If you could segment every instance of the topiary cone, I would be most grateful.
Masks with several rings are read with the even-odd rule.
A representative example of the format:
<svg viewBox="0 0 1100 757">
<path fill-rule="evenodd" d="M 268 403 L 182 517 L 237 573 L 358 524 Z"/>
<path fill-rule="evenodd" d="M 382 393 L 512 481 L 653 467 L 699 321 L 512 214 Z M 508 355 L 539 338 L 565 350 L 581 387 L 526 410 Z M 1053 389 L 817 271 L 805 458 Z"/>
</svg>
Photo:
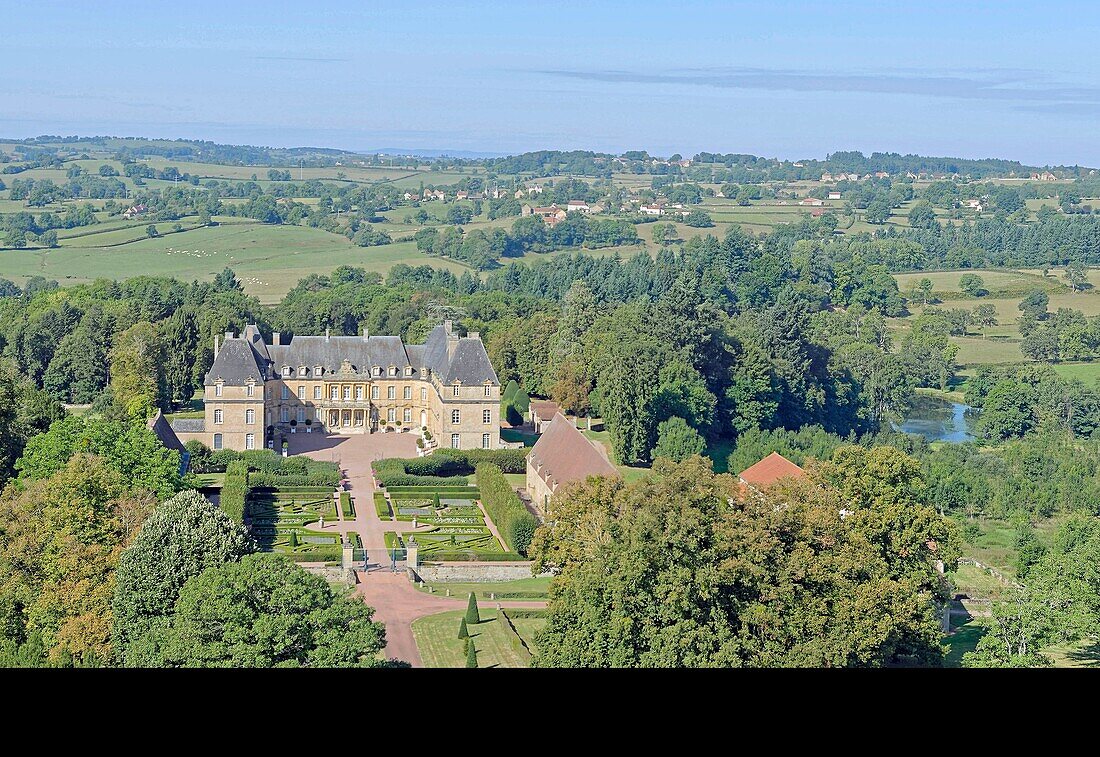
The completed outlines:
<svg viewBox="0 0 1100 757">
<path fill-rule="evenodd" d="M 466 665 L 467 668 L 476 668 L 478 667 L 476 651 L 473 643 L 470 643 L 467 654 Z"/>
<path fill-rule="evenodd" d="M 458 639 L 465 639 L 469 637 L 469 635 L 465 618 L 460 619 L 460 625 L 458 633 Z"/>
<path fill-rule="evenodd" d="M 468 606 L 464 620 L 468 624 L 476 624 L 480 623 L 480 619 L 475 594 L 470 592 Z"/>
</svg>

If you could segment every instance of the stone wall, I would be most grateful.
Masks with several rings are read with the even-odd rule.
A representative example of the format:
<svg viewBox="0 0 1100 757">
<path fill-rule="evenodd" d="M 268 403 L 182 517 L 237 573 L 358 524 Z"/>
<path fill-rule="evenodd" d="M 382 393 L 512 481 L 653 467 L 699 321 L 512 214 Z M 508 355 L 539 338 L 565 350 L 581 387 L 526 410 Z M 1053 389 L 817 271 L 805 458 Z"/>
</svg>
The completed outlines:
<svg viewBox="0 0 1100 757">
<path fill-rule="evenodd" d="M 532 577 L 530 562 L 516 563 L 470 563 L 452 562 L 450 563 L 422 563 L 416 571 L 420 578 L 427 583 L 439 583 L 488 582 L 509 581 Z"/>
</svg>

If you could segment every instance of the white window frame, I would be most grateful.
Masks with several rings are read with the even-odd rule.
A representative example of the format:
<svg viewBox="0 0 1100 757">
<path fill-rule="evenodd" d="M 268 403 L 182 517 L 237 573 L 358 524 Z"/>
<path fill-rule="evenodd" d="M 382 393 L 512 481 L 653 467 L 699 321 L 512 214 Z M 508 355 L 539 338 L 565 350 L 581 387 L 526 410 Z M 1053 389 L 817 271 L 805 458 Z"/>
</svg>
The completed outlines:
<svg viewBox="0 0 1100 757">
<path fill-rule="evenodd" d="M 284 377 L 289 377 L 293 375 L 293 369 L 289 366 L 283 366 L 282 368 L 281 375 Z"/>
<path fill-rule="evenodd" d="M 321 385 L 316 385 L 314 388 L 314 400 L 318 400 L 322 399 L 323 393 L 323 389 Z"/>
<path fill-rule="evenodd" d="M 255 386 L 252 382 L 246 385 L 246 397 L 254 397 L 254 392 Z"/>
<path fill-rule="evenodd" d="M 223 413 L 222 409 L 215 409 L 213 413 L 213 423 L 219 425 L 223 423 Z"/>
<path fill-rule="evenodd" d="M 396 408 L 389 408 L 387 412 L 387 420 L 392 423 L 396 421 Z"/>
<path fill-rule="evenodd" d="M 344 401 L 349 401 L 351 398 L 351 387 L 346 385 L 342 387 L 342 397 Z"/>
<path fill-rule="evenodd" d="M 452 433 L 451 436 L 451 448 L 456 449 L 460 449 L 460 434 Z"/>
<path fill-rule="evenodd" d="M 250 408 L 245 410 L 245 421 L 246 425 L 255 425 L 255 410 Z"/>
<path fill-rule="evenodd" d="M 339 398 L 339 387 L 334 385 L 330 389 L 330 399 L 333 401 L 337 401 Z"/>
<path fill-rule="evenodd" d="M 213 449 L 218 450 L 223 449 L 223 435 L 220 433 L 213 434 L 212 447 Z"/>
<path fill-rule="evenodd" d="M 255 436 L 252 432 L 245 435 L 245 450 L 251 450 L 255 449 Z"/>
<path fill-rule="evenodd" d="M 374 384 L 371 388 L 371 399 L 376 400 L 380 398 L 380 387 Z"/>
<path fill-rule="evenodd" d="M 483 423 L 488 424 L 492 423 L 492 413 L 491 409 L 483 409 Z"/>
<path fill-rule="evenodd" d="M 280 408 L 280 423 L 289 423 L 289 408 L 285 407 Z"/>
<path fill-rule="evenodd" d="M 374 366 L 372 370 L 372 375 L 377 376 L 381 376 L 382 374 L 382 370 L 380 366 Z"/>
<path fill-rule="evenodd" d="M 426 401 L 427 399 L 427 388 L 425 387 L 421 387 L 420 393 L 420 397 L 421 401 Z"/>
<path fill-rule="evenodd" d="M 289 387 L 284 383 L 281 388 L 281 399 L 285 400 L 289 398 Z"/>
<path fill-rule="evenodd" d="M 387 399 L 392 400 L 396 398 L 396 386 L 391 385 L 387 387 Z"/>
<path fill-rule="evenodd" d="M 305 388 L 302 384 L 297 387 L 297 397 L 300 401 L 305 399 Z"/>
<path fill-rule="evenodd" d="M 492 386 L 488 384 L 486 384 L 484 388 L 484 396 L 489 397 L 491 396 L 491 392 Z"/>
<path fill-rule="evenodd" d="M 491 445 L 491 434 L 487 433 L 482 433 L 482 449 L 489 449 Z"/>
<path fill-rule="evenodd" d="M 223 383 L 219 382 L 215 384 L 215 397 L 222 397 L 223 387 Z"/>
<path fill-rule="evenodd" d="M 404 408 L 403 415 L 403 422 L 408 423 L 412 423 L 412 412 L 411 408 Z"/>
<path fill-rule="evenodd" d="M 454 384 L 453 387 L 453 396 L 456 397 L 460 396 L 460 384 Z"/>
<path fill-rule="evenodd" d="M 459 424 L 461 421 L 461 415 L 460 410 L 454 408 L 451 412 L 451 424 Z"/>
<path fill-rule="evenodd" d="M 361 385 L 357 385 L 355 388 L 355 400 L 360 401 L 364 399 L 364 387 Z"/>
<path fill-rule="evenodd" d="M 403 389 L 403 398 L 406 400 L 412 400 L 412 386 L 404 386 Z"/>
</svg>

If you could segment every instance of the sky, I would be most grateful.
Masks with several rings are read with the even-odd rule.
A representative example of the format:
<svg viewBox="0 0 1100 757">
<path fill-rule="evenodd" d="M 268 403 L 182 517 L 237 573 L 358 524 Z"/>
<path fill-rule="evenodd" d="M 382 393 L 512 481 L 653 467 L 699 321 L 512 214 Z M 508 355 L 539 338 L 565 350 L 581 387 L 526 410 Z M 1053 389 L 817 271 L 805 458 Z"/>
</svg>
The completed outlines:
<svg viewBox="0 0 1100 757">
<path fill-rule="evenodd" d="M 1100 165 L 1100 2 L 871 2 L 842 0 L 809 2 L 600 1 L 543 3 L 536 0 L 295 2 L 240 0 L 135 3 L 98 0 L 94 3 L 1 0 L 5 55 L 0 67 L 0 137 L 63 134 L 193 138 L 235 144 L 332 147 L 361 151 L 386 148 L 514 153 L 535 149 L 646 150 L 655 155 L 736 152 L 791 159 L 820 158 L 836 150 L 888 151 L 953 157 L 1017 159 L 1030 165 Z"/>
</svg>

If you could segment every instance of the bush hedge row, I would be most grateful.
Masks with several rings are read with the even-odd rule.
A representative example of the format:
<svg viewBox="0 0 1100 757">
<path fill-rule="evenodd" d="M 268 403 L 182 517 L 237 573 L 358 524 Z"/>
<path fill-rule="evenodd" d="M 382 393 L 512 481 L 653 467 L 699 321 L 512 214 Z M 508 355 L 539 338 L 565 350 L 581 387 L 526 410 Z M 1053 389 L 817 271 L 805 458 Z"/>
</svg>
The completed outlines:
<svg viewBox="0 0 1100 757">
<path fill-rule="evenodd" d="M 373 497 L 376 511 L 380 519 L 388 520 L 392 517 L 392 512 L 389 503 L 386 499 L 385 495 L 381 492 L 375 491 Z"/>
<path fill-rule="evenodd" d="M 431 458 L 412 459 L 392 458 L 383 459 L 373 462 L 373 468 L 375 475 L 383 486 L 387 487 L 396 486 L 439 486 L 449 487 L 460 486 L 467 484 L 467 478 L 463 476 L 456 476 L 442 477 L 432 474 L 415 474 L 407 472 L 407 464 L 411 462 L 420 462 Z M 416 470 L 432 470 L 432 468 L 421 466 Z"/>
<path fill-rule="evenodd" d="M 460 473 L 464 475 L 469 475 L 473 473 L 478 465 L 482 463 L 492 463 L 498 466 L 505 473 L 524 473 L 526 469 L 526 462 L 527 450 L 521 448 L 517 449 L 480 449 L 464 450 L 447 448 L 438 450 L 428 457 L 423 459 L 442 458 L 462 462 L 466 466 Z"/>
<path fill-rule="evenodd" d="M 353 518 L 355 514 L 351 495 L 347 492 L 340 492 L 340 505 L 342 513 L 345 518 Z"/>
<path fill-rule="evenodd" d="M 340 471 L 337 465 L 329 461 L 320 461 L 298 456 L 285 458 L 271 450 L 257 450 L 237 451 L 229 449 L 211 450 L 200 442 L 192 440 L 185 445 L 191 455 L 191 469 L 198 473 L 220 472 L 225 471 L 230 463 L 237 461 L 245 461 L 250 471 L 291 476 L 303 476 L 318 480 L 325 485 L 335 486 L 340 481 Z"/>
<path fill-rule="evenodd" d="M 223 511 L 237 523 L 243 523 L 245 507 L 249 490 L 249 472 L 248 465 L 245 461 L 237 460 L 229 463 L 226 468 L 224 481 L 220 494 L 220 505 Z"/>
<path fill-rule="evenodd" d="M 318 472 L 303 474 L 274 473 L 266 471 L 259 471 L 252 474 L 253 480 L 260 486 L 282 489 L 289 487 L 319 487 L 334 488 L 339 482 L 339 472 Z"/>
<path fill-rule="evenodd" d="M 334 547 L 326 547 L 317 548 L 306 552 L 291 552 L 279 553 L 283 556 L 295 562 L 342 562 L 343 557 L 342 548 L 338 546 Z"/>
<path fill-rule="evenodd" d="M 516 652 L 525 663 L 529 665 L 533 657 L 531 651 L 527 646 L 526 642 L 522 639 L 509 616 L 508 611 L 502 608 L 498 612 L 498 622 L 502 627 L 506 636 L 508 636 L 512 649 Z"/>
<path fill-rule="evenodd" d="M 511 552 L 480 552 L 468 550 L 464 551 L 434 551 L 429 554 L 422 554 L 421 559 L 425 562 L 453 562 L 476 561 L 498 561 L 521 562 L 525 560 L 524 556 Z"/>
<path fill-rule="evenodd" d="M 477 475 L 483 506 L 500 533 L 509 549 L 525 556 L 538 523 L 534 516 L 526 509 L 498 466 L 490 463 L 483 463 L 477 467 Z"/>
</svg>

